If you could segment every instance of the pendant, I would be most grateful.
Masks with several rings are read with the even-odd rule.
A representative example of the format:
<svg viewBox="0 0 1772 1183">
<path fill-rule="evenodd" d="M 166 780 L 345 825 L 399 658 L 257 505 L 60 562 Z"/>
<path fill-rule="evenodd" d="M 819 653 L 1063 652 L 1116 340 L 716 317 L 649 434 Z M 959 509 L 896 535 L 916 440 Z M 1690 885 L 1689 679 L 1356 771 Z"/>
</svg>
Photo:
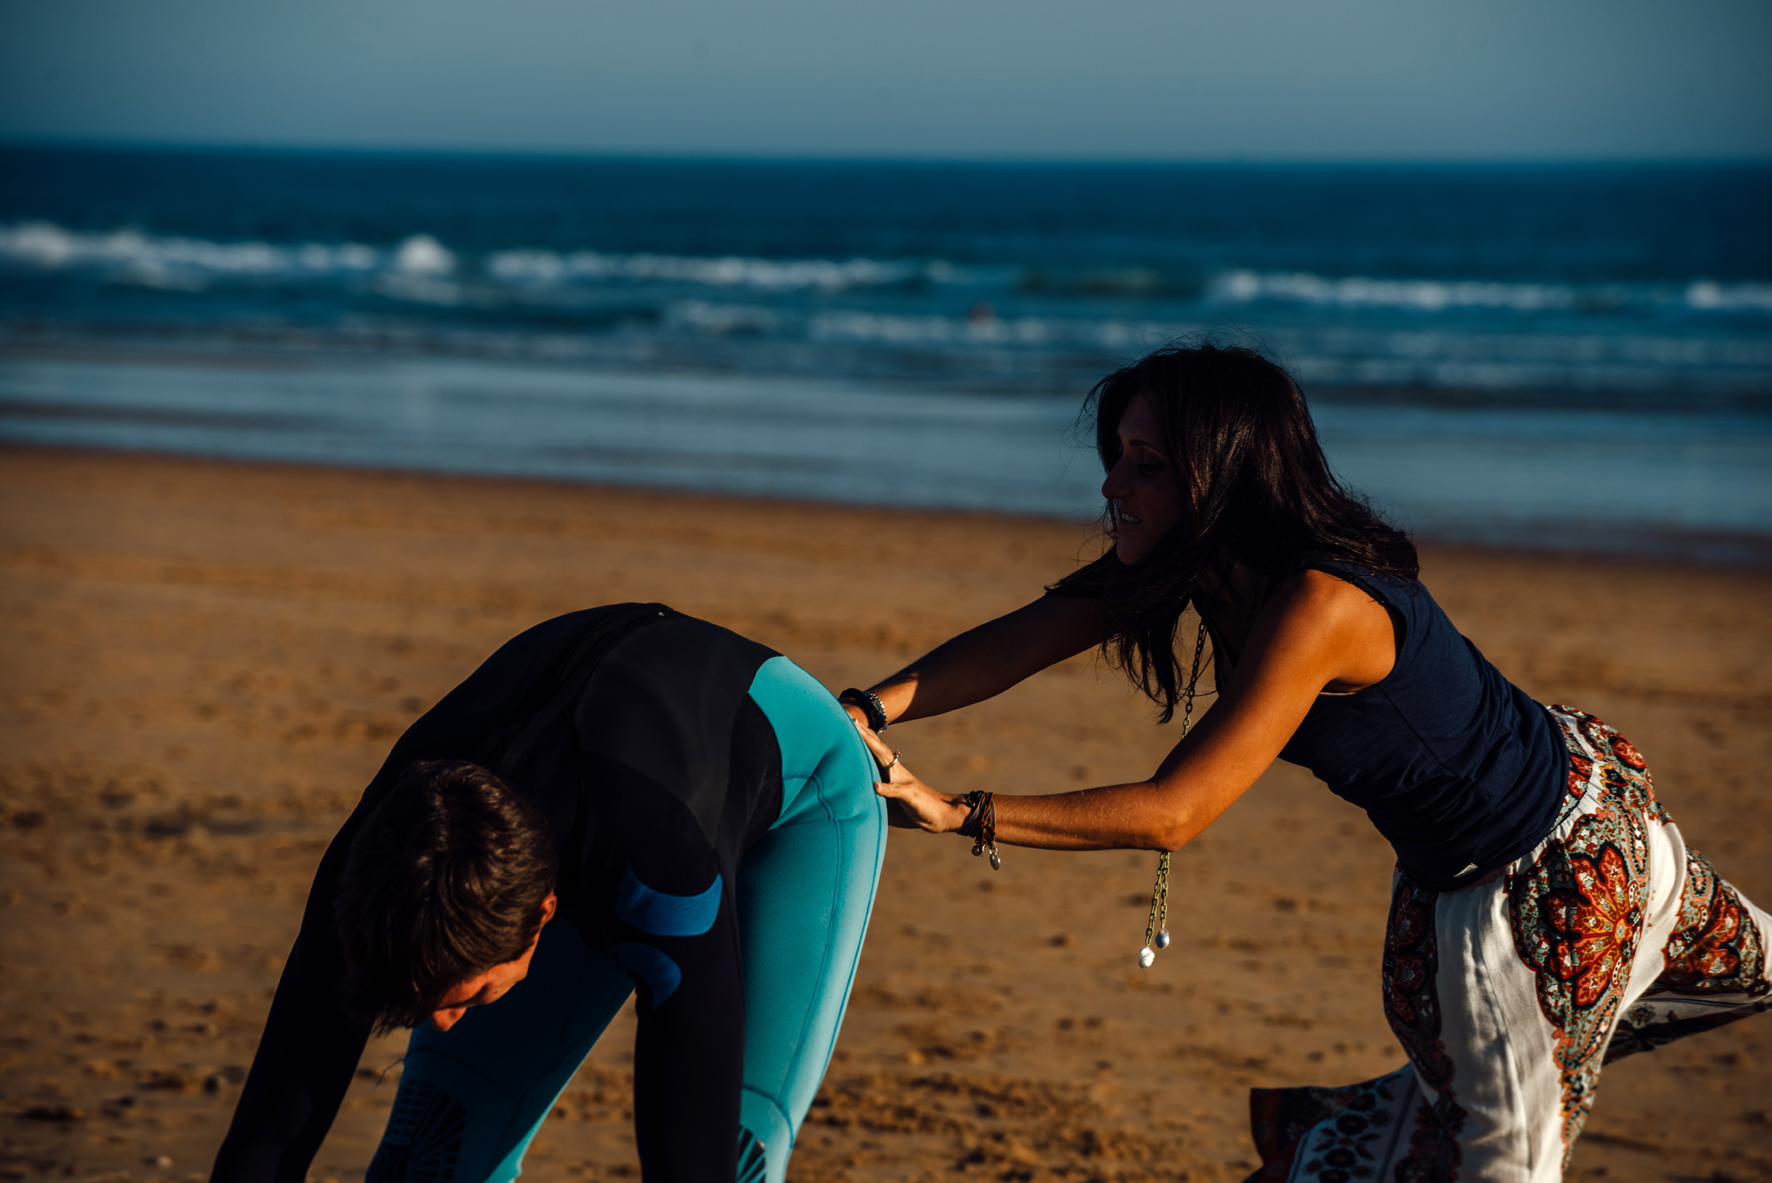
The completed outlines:
<svg viewBox="0 0 1772 1183">
<path fill-rule="evenodd" d="M 1001 860 L 997 850 L 993 847 L 989 853 L 989 860 L 993 871 L 999 871 L 1001 867 Z"/>
<path fill-rule="evenodd" d="M 1140 967 L 1147 969 L 1151 968 L 1155 960 L 1155 952 L 1150 946 L 1146 946 L 1139 951 L 1138 960 Z"/>
<path fill-rule="evenodd" d="M 1165 949 L 1171 944 L 1171 937 L 1166 927 L 1157 933 L 1154 942 L 1155 948 L 1159 950 Z"/>
</svg>

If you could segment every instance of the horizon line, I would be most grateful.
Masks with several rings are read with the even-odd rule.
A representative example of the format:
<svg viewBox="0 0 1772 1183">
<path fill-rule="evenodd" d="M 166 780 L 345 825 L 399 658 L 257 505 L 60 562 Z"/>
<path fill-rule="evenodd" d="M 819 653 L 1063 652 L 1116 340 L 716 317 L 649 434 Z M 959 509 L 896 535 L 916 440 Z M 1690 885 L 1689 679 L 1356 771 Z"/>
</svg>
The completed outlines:
<svg viewBox="0 0 1772 1183">
<path fill-rule="evenodd" d="M 237 140 L 195 140 L 14 135 L 0 134 L 0 151 L 33 150 L 171 152 L 453 158 L 680 163 L 884 165 L 963 165 L 1017 167 L 1109 166 L 1130 167 L 1195 167 L 1218 166 L 1269 167 L 1725 167 L 1772 166 L 1772 155 L 1673 156 L 1669 155 L 1362 155 L 1236 154 L 1157 155 L 1059 154 L 1042 156 L 977 153 L 872 153 L 807 151 L 575 148 L 471 145 L 461 146 L 379 145 Z"/>
</svg>

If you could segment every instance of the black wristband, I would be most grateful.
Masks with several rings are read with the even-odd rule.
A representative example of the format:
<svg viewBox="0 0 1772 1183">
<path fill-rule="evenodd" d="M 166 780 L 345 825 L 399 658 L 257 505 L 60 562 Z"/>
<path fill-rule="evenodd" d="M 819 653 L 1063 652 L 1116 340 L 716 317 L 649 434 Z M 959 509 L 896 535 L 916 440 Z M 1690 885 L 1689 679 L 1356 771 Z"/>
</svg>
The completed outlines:
<svg viewBox="0 0 1772 1183">
<path fill-rule="evenodd" d="M 884 706 L 879 697 L 870 691 L 853 688 L 844 690 L 839 696 L 839 702 L 856 706 L 864 712 L 871 730 L 881 734 L 888 728 L 888 722 Z"/>
</svg>

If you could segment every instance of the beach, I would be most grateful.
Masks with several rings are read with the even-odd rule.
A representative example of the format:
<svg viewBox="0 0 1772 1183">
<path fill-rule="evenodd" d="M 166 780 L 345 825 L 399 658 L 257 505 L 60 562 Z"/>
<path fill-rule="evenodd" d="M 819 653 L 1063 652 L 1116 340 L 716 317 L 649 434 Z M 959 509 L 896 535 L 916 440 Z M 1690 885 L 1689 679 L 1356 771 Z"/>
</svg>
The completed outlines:
<svg viewBox="0 0 1772 1183">
<path fill-rule="evenodd" d="M 202 1179 L 225 1130 L 320 853 L 399 733 L 510 635 L 553 615 L 605 602 L 659 600 L 780 649 L 833 689 L 871 682 L 946 637 L 1024 602 L 1099 548 L 1089 527 L 1060 519 L 849 507 L 559 483 L 11 447 L 0 452 L 0 648 L 5 672 L 0 737 L 0 1179 Z M 1122 851 L 1070 856 L 1008 848 L 996 874 L 960 838 L 894 831 L 847 1022 L 790 1167 L 791 1180 L 1236 1180 L 1253 1170 L 1248 1088 L 1362 1081 L 1403 1063 L 1382 1014 L 1377 975 L 1393 859 L 1367 820 L 1300 769 L 1279 764 L 1174 864 L 1169 948 L 1147 972 L 1136 965 L 1156 856 Z M 1763 773 L 1772 758 L 1772 572 L 1581 555 L 1423 546 L 1423 580 L 1462 631 L 1532 696 L 1593 711 L 1637 743 L 1681 832 L 1752 899 L 1772 901 L 1772 822 Z M 1572 1164 L 1572 1179 L 1772 1179 L 1772 1017 L 1761 1017 L 1611 1066 Z M 908 764 L 943 789 L 1045 792 L 1146 777 L 1176 738 L 1115 673 L 1085 655 L 962 714 L 891 730 Z M 525 1171 L 532 1180 L 638 1178 L 630 1127 L 631 1008 L 601 1042 L 534 1143 Z M 360 1181 L 397 1085 L 400 1039 L 372 1041 L 312 1180 Z"/>
</svg>

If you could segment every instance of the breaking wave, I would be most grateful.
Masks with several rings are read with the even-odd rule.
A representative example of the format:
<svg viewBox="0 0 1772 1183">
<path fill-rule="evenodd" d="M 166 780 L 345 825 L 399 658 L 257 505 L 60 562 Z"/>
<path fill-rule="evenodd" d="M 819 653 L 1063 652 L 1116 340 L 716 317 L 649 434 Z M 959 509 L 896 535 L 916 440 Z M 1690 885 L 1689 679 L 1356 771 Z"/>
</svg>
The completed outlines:
<svg viewBox="0 0 1772 1183">
<path fill-rule="evenodd" d="M 522 348 L 575 356 L 626 348 L 681 364 L 741 369 L 804 366 L 928 376 L 964 372 L 1023 374 L 1043 366 L 1086 375 L 1186 335 L 1242 323 L 1311 383 L 1496 389 L 1563 388 L 1772 390 L 1772 283 L 1755 280 L 1609 283 L 1407 279 L 1231 269 L 1185 281 L 1138 269 L 1061 272 L 860 257 L 802 259 L 522 248 L 470 251 L 418 232 L 390 244 L 213 240 L 128 229 L 78 231 L 35 219 L 0 226 L 0 298 L 32 320 L 54 299 L 81 312 L 117 297 L 132 316 L 145 306 L 139 288 L 207 302 L 180 305 L 179 317 L 206 310 L 213 325 L 248 324 L 273 334 L 279 325 L 338 339 L 386 341 L 388 348 L 428 348 L 422 342 L 530 342 Z M 40 285 L 63 275 L 97 287 Z"/>
<path fill-rule="evenodd" d="M 119 280 L 139 282 L 147 286 L 200 287 L 213 277 L 323 277 L 366 274 L 386 270 L 431 274 L 454 267 L 449 251 L 428 236 L 413 236 L 391 251 L 354 243 L 279 245 L 258 241 L 224 243 L 195 238 L 149 235 L 130 228 L 98 233 L 69 231 L 48 222 L 26 222 L 0 228 L 0 261 L 45 270 L 102 270 Z"/>
<path fill-rule="evenodd" d="M 1266 301 L 1324 306 L 1410 310 L 1429 313 L 1451 310 L 1492 310 L 1522 312 L 1600 312 L 1630 308 L 1680 307 L 1695 312 L 1772 313 L 1772 283 L 1750 282 L 1724 283 L 1698 278 L 1684 284 L 1609 284 L 1581 285 L 1556 283 L 1320 276 L 1311 273 L 1234 270 L 1218 275 L 1207 288 L 1210 299 L 1229 304 L 1249 304 Z"/>
<path fill-rule="evenodd" d="M 276 244 L 262 241 L 220 242 L 122 229 L 105 232 L 71 231 L 49 222 L 33 221 L 0 227 L 0 263 L 44 270 L 103 271 L 109 279 L 158 287 L 198 289 L 217 279 L 306 281 L 386 275 L 430 279 L 458 276 L 517 286 L 542 287 L 622 282 L 683 284 L 771 291 L 816 290 L 828 292 L 919 283 L 954 283 L 962 280 L 961 271 L 941 261 L 890 262 L 861 258 L 784 260 L 734 256 L 703 257 L 640 253 L 519 249 L 491 251 L 478 259 L 465 258 L 428 234 L 416 234 L 389 248 L 353 243 Z"/>
<path fill-rule="evenodd" d="M 537 250 L 508 250 L 491 253 L 486 259 L 487 274 L 507 282 L 549 285 L 617 281 L 685 283 L 719 287 L 738 287 L 771 290 L 804 290 L 840 291 L 853 288 L 886 287 L 916 282 L 956 282 L 959 271 L 942 262 L 885 262 L 862 258 L 840 261 L 820 259 L 782 260 L 735 256 L 705 257 L 636 253 L 622 254 L 586 250 L 566 253 Z"/>
<path fill-rule="evenodd" d="M 366 283 L 389 296 L 430 304 L 462 303 L 466 285 L 515 297 L 614 286 L 670 285 L 784 294 L 824 294 L 938 285 L 1078 297 L 1107 296 L 1165 299 L 1221 307 L 1270 303 L 1425 313 L 1485 310 L 1525 314 L 1638 310 L 1737 315 L 1772 315 L 1772 281 L 1723 282 L 1700 277 L 1681 283 L 1578 284 L 1550 282 L 1365 277 L 1233 269 L 1187 283 L 1144 270 L 1090 272 L 1059 278 L 1035 268 L 962 268 L 937 260 L 798 259 L 516 248 L 473 254 L 452 249 L 431 235 L 416 233 L 395 244 L 230 242 L 146 233 L 139 230 L 73 231 L 43 220 L 0 226 L 0 267 L 88 272 L 111 282 L 195 292 L 215 282 Z M 1010 321 L 952 329 L 934 324 L 872 323 L 864 319 L 851 324 L 840 315 L 820 329 L 829 333 L 950 339 L 954 333 L 988 341 L 1038 330 Z"/>
</svg>

